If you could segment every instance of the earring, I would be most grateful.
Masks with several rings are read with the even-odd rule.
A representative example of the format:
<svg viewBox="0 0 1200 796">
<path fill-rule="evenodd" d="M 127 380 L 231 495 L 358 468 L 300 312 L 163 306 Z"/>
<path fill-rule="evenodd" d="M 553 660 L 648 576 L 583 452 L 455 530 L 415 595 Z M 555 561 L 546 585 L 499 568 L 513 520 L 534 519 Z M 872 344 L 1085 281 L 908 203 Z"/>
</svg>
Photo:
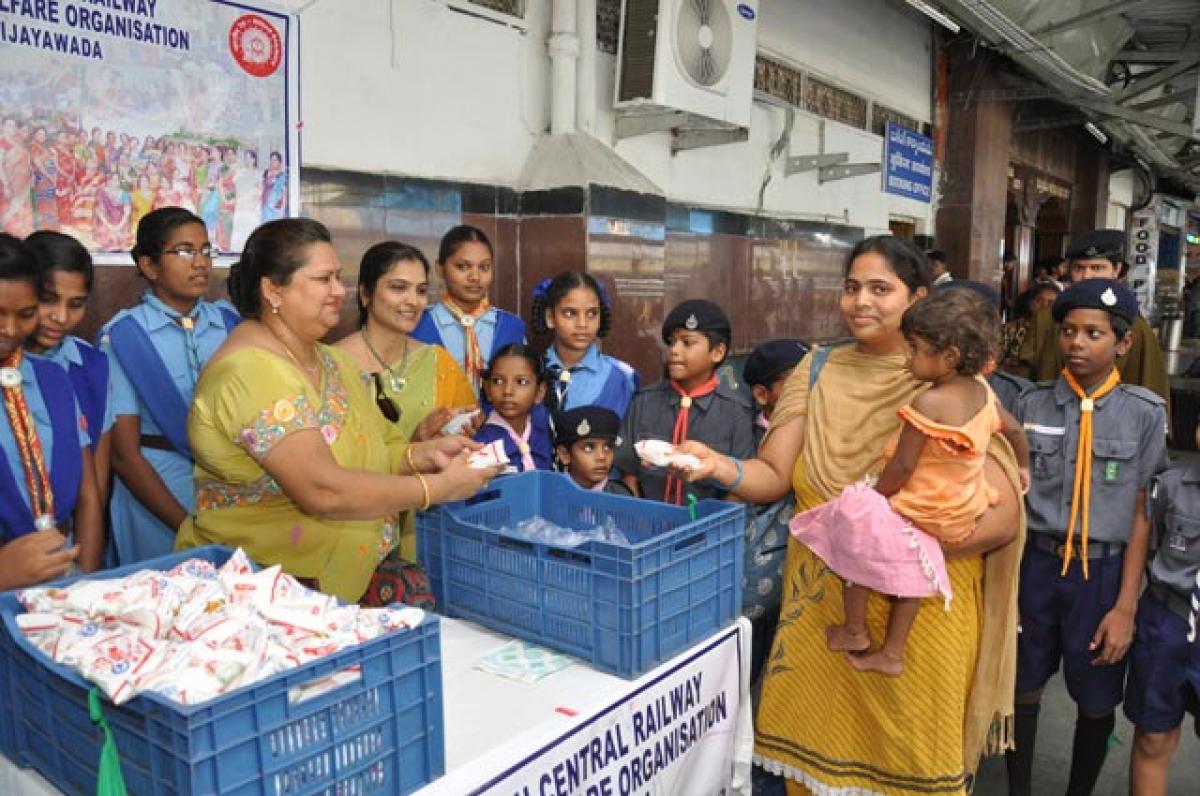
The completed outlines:
<svg viewBox="0 0 1200 796">
<path fill-rule="evenodd" d="M 276 302 L 271 304 L 271 309 L 273 314 L 278 315 L 279 313 L 279 306 Z"/>
</svg>

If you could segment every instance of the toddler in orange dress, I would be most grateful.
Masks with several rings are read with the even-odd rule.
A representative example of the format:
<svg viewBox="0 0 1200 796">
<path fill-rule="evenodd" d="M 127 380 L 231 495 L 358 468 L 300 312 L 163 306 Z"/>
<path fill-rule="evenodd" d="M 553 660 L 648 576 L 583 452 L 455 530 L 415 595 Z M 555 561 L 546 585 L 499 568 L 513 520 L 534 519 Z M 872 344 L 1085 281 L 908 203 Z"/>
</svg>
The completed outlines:
<svg viewBox="0 0 1200 796">
<path fill-rule="evenodd" d="M 845 623 L 827 628 L 829 649 L 847 652 L 854 667 L 897 677 L 902 671 L 905 645 L 923 597 L 941 595 L 948 604 L 951 594 L 941 546 L 964 542 L 974 531 L 977 519 L 996 498 L 985 482 L 984 467 L 989 440 L 999 430 L 1017 452 L 1023 490 L 1028 489 L 1028 447 L 1021 425 L 1001 407 L 982 374 L 994 360 L 999 338 L 999 317 L 985 298 L 970 290 L 946 288 L 916 302 L 904 314 L 901 327 L 909 346 L 908 369 L 913 377 L 931 386 L 899 411 L 902 427 L 885 448 L 886 464 L 873 489 L 866 481 L 846 488 L 837 499 L 794 518 L 790 530 L 847 583 L 844 590 Z M 868 597 L 871 590 L 894 597 L 883 646 L 872 651 L 866 624 Z"/>
</svg>

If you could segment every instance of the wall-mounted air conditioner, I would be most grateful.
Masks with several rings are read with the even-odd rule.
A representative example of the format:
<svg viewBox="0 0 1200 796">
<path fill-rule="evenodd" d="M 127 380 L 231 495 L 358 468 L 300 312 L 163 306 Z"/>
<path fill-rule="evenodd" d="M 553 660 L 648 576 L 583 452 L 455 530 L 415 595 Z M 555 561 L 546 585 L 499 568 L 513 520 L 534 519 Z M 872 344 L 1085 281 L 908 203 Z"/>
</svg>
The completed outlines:
<svg viewBox="0 0 1200 796">
<path fill-rule="evenodd" d="M 662 108 L 676 110 L 741 127 L 750 125 L 760 0 L 624 0 L 619 40 L 615 104 L 618 109 Z"/>
</svg>

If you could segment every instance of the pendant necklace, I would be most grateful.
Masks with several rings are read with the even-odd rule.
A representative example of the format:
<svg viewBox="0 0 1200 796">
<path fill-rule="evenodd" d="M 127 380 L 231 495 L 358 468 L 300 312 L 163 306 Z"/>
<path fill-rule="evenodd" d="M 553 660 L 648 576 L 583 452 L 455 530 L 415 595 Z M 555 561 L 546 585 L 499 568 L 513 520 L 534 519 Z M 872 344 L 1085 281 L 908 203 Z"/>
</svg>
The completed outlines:
<svg viewBox="0 0 1200 796">
<path fill-rule="evenodd" d="M 387 373 L 389 385 L 393 393 L 400 393 L 405 387 L 408 381 L 403 375 L 407 365 L 409 350 L 409 337 L 405 334 L 400 364 L 395 370 L 385 362 L 373 345 L 369 337 L 365 325 L 362 330 L 362 336 L 367 349 L 383 370 Z"/>
</svg>

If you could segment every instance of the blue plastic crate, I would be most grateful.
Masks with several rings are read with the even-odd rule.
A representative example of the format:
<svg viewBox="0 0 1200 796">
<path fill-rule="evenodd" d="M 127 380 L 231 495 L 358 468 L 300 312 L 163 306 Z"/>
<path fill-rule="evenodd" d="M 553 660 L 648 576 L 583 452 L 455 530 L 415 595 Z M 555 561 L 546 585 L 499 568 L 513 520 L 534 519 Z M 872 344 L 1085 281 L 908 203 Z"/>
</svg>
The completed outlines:
<svg viewBox="0 0 1200 796">
<path fill-rule="evenodd" d="M 628 678 L 639 675 L 735 619 L 740 612 L 745 520 L 745 506 L 713 500 L 700 501 L 695 522 L 685 508 L 584 490 L 563 474 L 533 471 L 495 480 L 491 489 L 466 502 L 440 506 L 417 516 L 418 546 L 441 611 L 449 616 L 466 618 L 502 632 L 582 658 L 597 668 Z M 533 542 L 498 532 L 538 515 L 562 527 L 589 529 L 612 519 L 631 541 L 630 545 L 590 542 L 569 549 Z"/>
<path fill-rule="evenodd" d="M 245 796 L 328 794 L 334 796 L 410 793 L 444 773 L 444 742 L 439 621 L 431 616 L 413 631 L 393 633 L 191 707 L 149 693 L 116 707 L 106 702 L 104 707 L 116 740 L 126 784 L 131 794 L 234 794 Z M 0 594 L 0 616 L 5 630 L 0 648 L 11 677 L 9 681 L 17 763 L 34 768 L 67 794 L 94 794 L 102 737 L 88 718 L 88 684 L 73 671 L 53 663 L 26 641 L 14 622 L 22 609 L 13 592 Z M 142 569 L 168 570 L 185 559 L 200 557 L 220 566 L 232 553 L 224 547 L 205 547 L 106 572 L 103 576 L 119 576 Z M 358 666 L 361 678 L 334 690 L 300 700 L 293 691 L 315 679 Z"/>
</svg>

